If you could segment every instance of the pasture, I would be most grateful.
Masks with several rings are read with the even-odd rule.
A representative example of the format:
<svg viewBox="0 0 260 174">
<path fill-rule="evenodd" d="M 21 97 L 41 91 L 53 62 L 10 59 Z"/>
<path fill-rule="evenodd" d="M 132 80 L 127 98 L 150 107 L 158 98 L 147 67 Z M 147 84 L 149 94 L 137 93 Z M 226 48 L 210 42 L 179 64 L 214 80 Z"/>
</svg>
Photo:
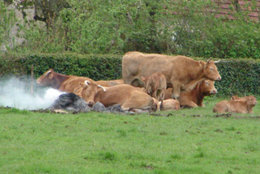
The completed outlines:
<svg viewBox="0 0 260 174">
<path fill-rule="evenodd" d="M 4 108 L 0 109 L 0 173 L 51 173 L 55 174 L 76 173 L 153 173 L 157 174 L 170 173 L 200 173 L 232 174 L 247 173 L 260 173 L 260 118 L 260 104 L 256 105 L 253 110 L 254 114 L 234 114 L 230 117 L 217 117 L 212 111 L 213 104 L 223 99 L 212 97 L 206 99 L 204 108 L 187 109 L 176 111 L 160 112 L 155 114 L 125 115 L 92 112 L 77 114 L 59 114 L 35 112 Z"/>
</svg>

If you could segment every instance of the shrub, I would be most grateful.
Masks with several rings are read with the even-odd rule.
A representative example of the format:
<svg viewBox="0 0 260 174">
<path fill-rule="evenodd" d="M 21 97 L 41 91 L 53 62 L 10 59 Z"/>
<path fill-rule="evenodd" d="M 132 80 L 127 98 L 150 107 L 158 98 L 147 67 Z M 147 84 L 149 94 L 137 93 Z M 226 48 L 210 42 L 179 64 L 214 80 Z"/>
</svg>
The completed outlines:
<svg viewBox="0 0 260 174">
<path fill-rule="evenodd" d="M 38 77 L 46 71 L 51 68 L 60 73 L 67 74 L 90 77 L 95 80 L 117 79 L 121 78 L 121 55 L 88 55 L 66 54 L 41 54 L 37 55 L 28 55 L 30 56 L 23 55 L 17 56 L 11 55 L 0 58 L 0 76 L 11 74 L 20 75 L 30 75 L 32 64 L 34 67 L 34 73 L 35 77 Z M 220 73 L 222 77 L 221 81 L 215 83 L 220 95 L 247 94 L 251 94 L 260 95 L 260 61 L 250 59 L 242 60 L 231 60 L 225 60 L 217 64 Z"/>
<path fill-rule="evenodd" d="M 223 2 L 207 0 L 185 1 L 181 0 L 171 1 L 148 0 L 140 1 L 135 0 L 129 1 L 114 0 L 110 1 L 97 0 L 93 1 L 67 0 L 68 8 L 63 8 L 57 11 L 58 15 L 53 15 L 55 19 L 50 19 L 52 27 L 46 27 L 33 20 L 20 25 L 20 29 L 24 32 L 23 37 L 28 41 L 24 44 L 16 47 L 13 51 L 22 53 L 26 52 L 31 53 L 59 53 L 68 51 L 81 54 L 122 54 L 128 51 L 134 50 L 146 52 L 151 52 L 175 54 L 179 54 L 197 57 L 209 57 L 232 58 L 250 57 L 256 59 L 260 58 L 260 37 L 259 22 L 248 19 L 248 14 L 251 11 L 236 10 L 237 0 L 229 5 L 230 14 L 237 20 L 228 20 L 225 18 L 216 18 L 220 7 L 214 2 L 225 3 Z M 4 21 L 4 24 L 9 26 L 5 19 L 9 19 L 7 14 L 3 13 L 3 20 L 0 16 L 0 21 Z M 256 4 L 249 2 L 248 7 L 256 8 Z M 4 31 L 0 25 L 0 41 Z M 0 6 L 0 11 L 3 7 L 3 2 Z"/>
</svg>

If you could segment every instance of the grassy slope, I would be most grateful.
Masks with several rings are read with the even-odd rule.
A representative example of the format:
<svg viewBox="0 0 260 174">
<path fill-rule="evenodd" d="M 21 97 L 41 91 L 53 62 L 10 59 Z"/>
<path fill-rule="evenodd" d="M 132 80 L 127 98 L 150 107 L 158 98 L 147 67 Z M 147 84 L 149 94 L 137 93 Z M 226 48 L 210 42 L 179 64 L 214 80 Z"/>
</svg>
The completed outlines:
<svg viewBox="0 0 260 174">
<path fill-rule="evenodd" d="M 215 118 L 211 111 L 213 106 L 216 102 L 211 99 L 205 102 L 206 108 L 188 109 L 172 112 L 176 116 L 166 117 L 160 117 L 144 115 L 131 116 L 107 114 L 103 113 L 92 113 L 72 115 L 72 114 L 65 115 L 44 113 L 37 113 L 12 109 L 0 109 L 0 173 L 52 173 L 56 174 L 61 173 L 144 173 L 203 173 L 237 173 L 260 173 L 260 119 Z M 260 107 L 259 103 L 254 110 L 254 114 L 242 115 L 250 117 L 260 114 Z M 190 115 L 196 114 L 202 117 L 192 117 Z"/>
</svg>

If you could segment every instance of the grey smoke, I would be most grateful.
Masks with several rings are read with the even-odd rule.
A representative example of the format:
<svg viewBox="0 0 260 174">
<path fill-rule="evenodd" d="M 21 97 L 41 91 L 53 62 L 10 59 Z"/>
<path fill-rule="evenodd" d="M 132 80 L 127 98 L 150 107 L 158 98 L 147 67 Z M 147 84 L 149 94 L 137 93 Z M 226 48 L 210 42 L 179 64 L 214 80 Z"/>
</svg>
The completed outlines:
<svg viewBox="0 0 260 174">
<path fill-rule="evenodd" d="M 45 109 L 51 106 L 54 102 L 63 92 L 57 90 L 52 88 L 43 88 L 36 85 L 35 80 L 30 80 L 30 78 L 25 78 L 27 77 L 20 78 L 13 77 L 4 79 L 0 80 L 0 106 L 7 107 L 14 107 L 14 108 L 30 110 Z M 31 86 L 33 86 L 33 92 L 31 92 Z"/>
</svg>

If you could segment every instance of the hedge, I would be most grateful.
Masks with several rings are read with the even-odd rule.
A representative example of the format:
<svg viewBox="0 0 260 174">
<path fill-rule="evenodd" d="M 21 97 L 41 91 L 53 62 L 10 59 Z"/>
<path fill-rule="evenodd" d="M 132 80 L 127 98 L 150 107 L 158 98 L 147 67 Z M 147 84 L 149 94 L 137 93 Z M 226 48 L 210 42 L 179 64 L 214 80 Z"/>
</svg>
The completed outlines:
<svg viewBox="0 0 260 174">
<path fill-rule="evenodd" d="M 84 76 L 89 77 L 95 80 L 117 79 L 121 78 L 121 61 L 122 55 L 88 55 L 66 54 L 61 54 L 57 55 L 53 54 L 40 54 L 36 55 L 24 55 L 16 56 L 18 55 L 0 56 L 0 77 L 7 75 L 13 74 L 17 76 L 30 74 L 32 65 L 34 66 L 34 74 L 36 78 L 38 77 L 50 68 L 53 68 L 56 72 L 73 75 Z M 260 61 L 248 59 L 232 60 L 228 59 L 217 64 L 220 73 L 222 77 L 222 81 L 214 83 L 219 92 L 218 96 L 243 95 L 251 94 L 256 95 L 260 95 Z"/>
</svg>

